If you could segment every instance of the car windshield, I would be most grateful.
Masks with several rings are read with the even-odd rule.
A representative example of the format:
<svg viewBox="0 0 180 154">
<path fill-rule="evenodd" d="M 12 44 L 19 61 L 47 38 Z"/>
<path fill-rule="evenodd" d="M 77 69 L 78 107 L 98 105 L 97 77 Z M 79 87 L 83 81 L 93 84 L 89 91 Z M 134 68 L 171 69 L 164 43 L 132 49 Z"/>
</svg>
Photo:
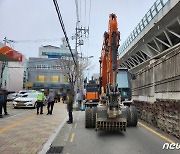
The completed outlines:
<svg viewBox="0 0 180 154">
<path fill-rule="evenodd" d="M 28 92 L 23 91 L 25 92 L 19 92 L 19 94 L 24 94 Z"/>
<path fill-rule="evenodd" d="M 36 93 L 29 93 L 22 96 L 22 97 L 35 98 L 37 98 L 38 94 Z"/>
</svg>

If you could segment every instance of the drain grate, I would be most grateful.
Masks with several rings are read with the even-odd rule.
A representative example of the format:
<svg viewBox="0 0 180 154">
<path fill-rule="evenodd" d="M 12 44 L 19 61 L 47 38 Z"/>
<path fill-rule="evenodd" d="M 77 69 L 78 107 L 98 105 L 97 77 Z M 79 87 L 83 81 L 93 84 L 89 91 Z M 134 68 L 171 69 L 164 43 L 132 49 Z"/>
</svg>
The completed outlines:
<svg viewBox="0 0 180 154">
<path fill-rule="evenodd" d="M 55 147 L 50 147 L 50 149 L 48 150 L 46 154 L 54 154 L 61 153 L 63 150 L 63 146 L 57 146 Z"/>
</svg>

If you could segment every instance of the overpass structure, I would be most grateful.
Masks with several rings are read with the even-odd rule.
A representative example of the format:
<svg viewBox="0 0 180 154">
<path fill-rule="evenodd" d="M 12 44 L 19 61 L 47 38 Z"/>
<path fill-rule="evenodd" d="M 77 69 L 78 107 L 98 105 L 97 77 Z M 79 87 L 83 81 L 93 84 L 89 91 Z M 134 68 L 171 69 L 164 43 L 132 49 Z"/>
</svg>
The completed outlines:
<svg viewBox="0 0 180 154">
<path fill-rule="evenodd" d="M 180 0 L 157 0 L 136 27 L 127 39 L 122 45 L 119 50 L 120 56 L 120 66 L 129 68 L 130 72 L 135 73 L 137 79 L 132 81 L 132 94 L 135 104 L 138 108 L 140 117 L 146 121 L 180 138 L 180 129 L 179 125 L 180 121 Z"/>
</svg>

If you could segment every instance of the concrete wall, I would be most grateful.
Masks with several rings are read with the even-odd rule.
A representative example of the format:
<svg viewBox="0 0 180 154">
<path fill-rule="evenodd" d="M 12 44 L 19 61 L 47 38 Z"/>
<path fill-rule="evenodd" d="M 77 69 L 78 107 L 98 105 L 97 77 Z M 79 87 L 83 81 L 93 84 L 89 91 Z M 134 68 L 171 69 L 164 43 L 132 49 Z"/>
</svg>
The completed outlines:
<svg viewBox="0 0 180 154">
<path fill-rule="evenodd" d="M 157 99 L 173 99 L 177 100 L 178 98 L 180 101 L 180 45 L 177 46 L 177 47 L 172 50 L 165 56 L 157 60 L 152 60 L 150 65 L 147 66 L 141 70 L 136 73 L 137 75 L 137 79 L 133 81 L 132 82 L 132 88 L 133 86 L 132 93 L 133 97 L 135 100 L 151 102 L 153 103 Z"/>
<path fill-rule="evenodd" d="M 169 51 L 167 55 L 157 60 L 152 60 L 150 64 L 141 70 L 137 72 L 137 79 L 132 81 L 132 93 L 135 104 L 138 109 L 140 118 L 152 124 L 169 133 L 174 135 L 178 138 L 180 138 L 180 45 L 178 45 Z"/>
</svg>

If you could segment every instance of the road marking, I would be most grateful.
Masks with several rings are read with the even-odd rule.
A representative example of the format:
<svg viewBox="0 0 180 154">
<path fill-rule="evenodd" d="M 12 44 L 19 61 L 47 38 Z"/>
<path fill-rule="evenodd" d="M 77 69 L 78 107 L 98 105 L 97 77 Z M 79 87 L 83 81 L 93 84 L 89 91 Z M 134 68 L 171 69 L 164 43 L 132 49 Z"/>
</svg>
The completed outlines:
<svg viewBox="0 0 180 154">
<path fill-rule="evenodd" d="M 75 134 L 73 132 L 71 138 L 70 142 L 72 143 L 74 139 Z"/>
<path fill-rule="evenodd" d="M 174 141 L 170 139 L 155 131 L 149 127 L 140 122 L 137 123 L 150 131 L 163 139 L 171 143 L 176 143 Z"/>
<path fill-rule="evenodd" d="M 36 115 L 33 115 L 29 117 L 19 121 L 15 123 L 9 125 L 1 129 L 0 130 L 0 134 L 5 132 L 13 128 L 26 122 L 36 117 Z"/>
<path fill-rule="evenodd" d="M 74 128 L 78 127 L 77 126 L 77 123 L 75 123 Z"/>
<path fill-rule="evenodd" d="M 20 113 L 7 117 L 6 117 L 1 120 L 6 120 L 17 116 L 27 112 L 31 112 L 29 111 L 25 111 L 21 113 Z"/>
</svg>

